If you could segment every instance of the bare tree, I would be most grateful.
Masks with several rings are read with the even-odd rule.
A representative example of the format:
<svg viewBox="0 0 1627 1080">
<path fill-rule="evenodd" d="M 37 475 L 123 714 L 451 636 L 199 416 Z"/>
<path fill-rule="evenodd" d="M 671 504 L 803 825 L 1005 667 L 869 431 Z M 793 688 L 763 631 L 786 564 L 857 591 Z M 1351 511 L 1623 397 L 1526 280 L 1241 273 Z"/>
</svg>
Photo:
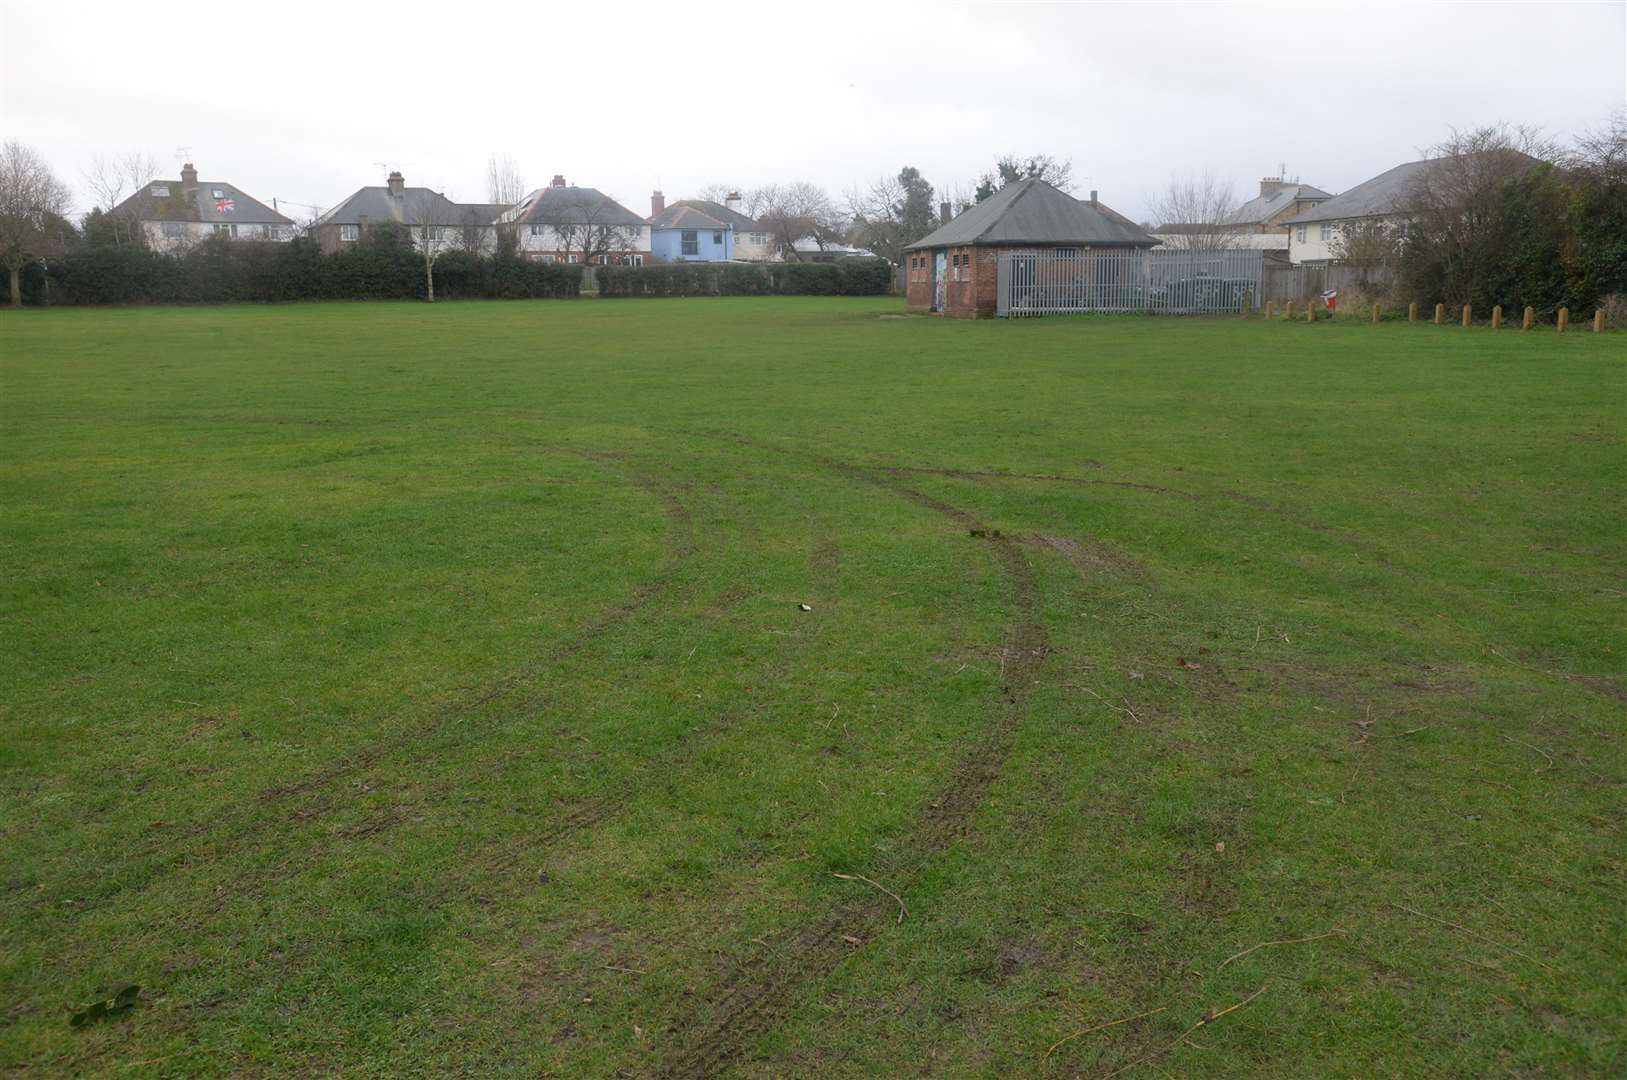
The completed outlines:
<svg viewBox="0 0 1627 1080">
<path fill-rule="evenodd" d="M 461 233 L 461 223 L 457 221 L 457 208 L 447 198 L 427 189 L 422 189 L 412 196 L 406 209 L 407 222 L 415 245 L 424 263 L 427 302 L 435 302 L 434 267 L 439 257 L 452 247 L 456 235 Z"/>
<path fill-rule="evenodd" d="M 1508 235 L 1503 211 L 1506 186 L 1542 161 L 1557 158 L 1558 149 L 1535 128 L 1498 124 L 1465 131 L 1453 130 L 1450 137 L 1428 150 L 1429 165 L 1418 171 L 1398 198 L 1394 210 L 1405 231 L 1401 247 L 1403 271 L 1416 289 L 1434 289 L 1448 303 L 1468 303 L 1478 284 L 1495 278 L 1509 255 L 1509 246 L 1516 238 Z"/>
<path fill-rule="evenodd" d="M 553 231 L 559 251 L 567 257 L 576 253 L 584 264 L 606 259 L 611 253 L 628 250 L 636 246 L 634 226 L 620 220 L 623 210 L 616 202 L 591 189 L 566 188 L 547 193 L 535 220 Z"/>
<path fill-rule="evenodd" d="M 1065 192 L 1072 191 L 1072 162 L 1045 154 L 1033 154 L 1024 159 L 1012 154 L 1004 154 L 996 161 L 994 169 L 985 173 L 980 177 L 974 193 L 975 202 L 982 202 L 1007 185 L 1025 179 L 1034 178 L 1039 179 Z"/>
<path fill-rule="evenodd" d="M 709 183 L 698 190 L 696 197 L 701 200 L 724 204 L 730 195 L 738 193 L 742 190 L 739 186 L 722 183 Z"/>
<path fill-rule="evenodd" d="M 47 162 L 33 149 L 15 141 L 7 141 L 0 150 L 0 262 L 9 270 L 10 300 L 13 307 L 21 307 L 21 271 L 27 265 L 56 253 L 62 245 L 61 224 L 71 205 L 71 194 L 67 186 L 56 177 Z"/>
<path fill-rule="evenodd" d="M 848 221 L 825 190 L 810 182 L 799 181 L 781 185 L 770 185 L 753 191 L 750 204 L 755 208 L 750 213 L 766 230 L 786 259 L 801 259 L 794 245 L 800 240 L 811 239 L 822 249 L 828 244 L 840 243 Z"/>
<path fill-rule="evenodd" d="M 1200 176 L 1172 177 L 1168 185 L 1151 203 L 1157 226 L 1165 230 L 1158 234 L 1166 250 L 1210 252 L 1225 249 L 1234 245 L 1243 228 L 1236 220 L 1240 204 L 1232 187 L 1222 182 L 1211 172 Z"/>
<path fill-rule="evenodd" d="M 896 263 L 901 261 L 905 247 L 931 232 L 938 224 L 933 202 L 935 189 L 914 167 L 906 166 L 898 174 L 879 177 L 865 189 L 851 189 L 847 195 L 852 241 Z"/>
<path fill-rule="evenodd" d="M 138 151 L 115 157 L 97 155 L 92 158 L 92 167 L 83 174 L 87 184 L 96 200 L 96 207 L 102 210 L 116 244 L 139 243 L 143 240 L 137 215 L 132 211 L 119 209 L 125 200 L 159 175 L 157 162 L 149 155 Z"/>
</svg>

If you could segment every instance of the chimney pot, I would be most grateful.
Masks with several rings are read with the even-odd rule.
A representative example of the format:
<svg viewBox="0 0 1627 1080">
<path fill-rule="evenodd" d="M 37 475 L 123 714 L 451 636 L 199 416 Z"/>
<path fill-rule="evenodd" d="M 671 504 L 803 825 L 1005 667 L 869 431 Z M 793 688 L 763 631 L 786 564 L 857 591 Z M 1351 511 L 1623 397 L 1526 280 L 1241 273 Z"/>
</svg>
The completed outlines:
<svg viewBox="0 0 1627 1080">
<path fill-rule="evenodd" d="M 1283 176 L 1276 176 L 1274 177 L 1265 177 L 1260 180 L 1260 196 L 1266 196 L 1272 194 L 1284 186 Z"/>
<path fill-rule="evenodd" d="M 402 194 L 404 190 L 404 177 L 400 171 L 392 171 L 387 178 L 387 185 L 389 190 L 392 195 L 398 196 Z"/>
<path fill-rule="evenodd" d="M 659 216 L 664 210 L 665 206 L 664 193 L 659 190 L 654 190 L 651 197 L 652 218 Z"/>
<path fill-rule="evenodd" d="M 1090 190 L 1089 201 L 1090 205 L 1094 207 L 1098 205 L 1098 192 L 1095 188 Z"/>
<path fill-rule="evenodd" d="M 952 204 L 947 201 L 940 202 L 940 224 L 946 224 L 952 219 Z"/>
<path fill-rule="evenodd" d="M 564 187 L 568 186 L 564 177 L 562 174 L 555 174 L 551 182 L 551 187 Z"/>
</svg>

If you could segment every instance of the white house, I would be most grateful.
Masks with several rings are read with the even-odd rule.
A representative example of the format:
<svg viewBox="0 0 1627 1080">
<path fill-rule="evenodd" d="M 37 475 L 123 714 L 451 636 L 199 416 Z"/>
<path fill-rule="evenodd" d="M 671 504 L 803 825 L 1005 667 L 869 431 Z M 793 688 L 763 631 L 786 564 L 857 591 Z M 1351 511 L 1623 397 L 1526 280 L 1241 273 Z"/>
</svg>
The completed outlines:
<svg viewBox="0 0 1627 1080">
<path fill-rule="evenodd" d="M 1339 260 L 1337 241 L 1346 230 L 1373 222 L 1399 224 L 1404 218 L 1401 207 L 1412 184 L 1439 159 L 1428 159 L 1402 164 L 1376 176 L 1283 222 L 1289 229 L 1288 255 L 1293 264 L 1325 264 Z"/>
<path fill-rule="evenodd" d="M 568 185 L 563 175 L 555 175 L 549 186 L 534 191 L 497 218 L 498 229 L 512 229 L 521 252 L 529 257 L 560 262 L 588 262 L 617 265 L 642 265 L 650 260 L 652 232 L 649 222 L 596 189 Z"/>
<path fill-rule="evenodd" d="M 237 240 L 285 242 L 295 237 L 295 222 L 231 184 L 223 181 L 200 181 L 193 163 L 183 164 L 180 180 L 152 180 L 113 209 L 112 214 L 138 222 L 148 245 L 158 251 L 179 251 L 216 236 Z"/>
<path fill-rule="evenodd" d="M 406 186 L 401 172 L 392 171 L 384 185 L 363 187 L 317 218 L 310 230 L 325 253 L 335 253 L 358 241 L 368 228 L 387 223 L 409 228 L 414 245 L 421 248 L 427 241 L 442 250 L 462 250 L 487 253 L 495 248 L 496 231 L 493 220 L 506 208 L 496 204 L 459 204 L 430 188 Z"/>
</svg>

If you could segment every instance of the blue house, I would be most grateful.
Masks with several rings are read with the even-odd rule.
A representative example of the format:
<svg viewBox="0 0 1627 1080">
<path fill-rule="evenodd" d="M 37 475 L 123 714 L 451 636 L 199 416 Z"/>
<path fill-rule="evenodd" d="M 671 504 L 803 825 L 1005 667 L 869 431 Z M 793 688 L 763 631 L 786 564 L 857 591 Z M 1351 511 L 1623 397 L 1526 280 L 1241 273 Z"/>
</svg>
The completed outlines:
<svg viewBox="0 0 1627 1080">
<path fill-rule="evenodd" d="M 735 239 L 733 225 L 692 206 L 680 202 L 669 208 L 664 206 L 664 199 L 658 191 L 652 198 L 651 237 L 651 257 L 658 261 L 689 261 L 722 262 L 733 261 L 735 256 Z"/>
</svg>

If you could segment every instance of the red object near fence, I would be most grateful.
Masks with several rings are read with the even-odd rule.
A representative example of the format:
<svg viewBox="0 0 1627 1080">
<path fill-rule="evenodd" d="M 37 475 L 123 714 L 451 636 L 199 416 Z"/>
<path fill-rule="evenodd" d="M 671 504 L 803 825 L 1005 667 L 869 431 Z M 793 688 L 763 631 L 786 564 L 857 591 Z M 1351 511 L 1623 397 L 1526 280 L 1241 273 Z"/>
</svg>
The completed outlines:
<svg viewBox="0 0 1627 1080">
<path fill-rule="evenodd" d="M 1330 290 L 1322 293 L 1321 298 L 1324 302 L 1327 310 L 1332 311 L 1336 310 L 1337 296 L 1337 290 Z"/>
</svg>

